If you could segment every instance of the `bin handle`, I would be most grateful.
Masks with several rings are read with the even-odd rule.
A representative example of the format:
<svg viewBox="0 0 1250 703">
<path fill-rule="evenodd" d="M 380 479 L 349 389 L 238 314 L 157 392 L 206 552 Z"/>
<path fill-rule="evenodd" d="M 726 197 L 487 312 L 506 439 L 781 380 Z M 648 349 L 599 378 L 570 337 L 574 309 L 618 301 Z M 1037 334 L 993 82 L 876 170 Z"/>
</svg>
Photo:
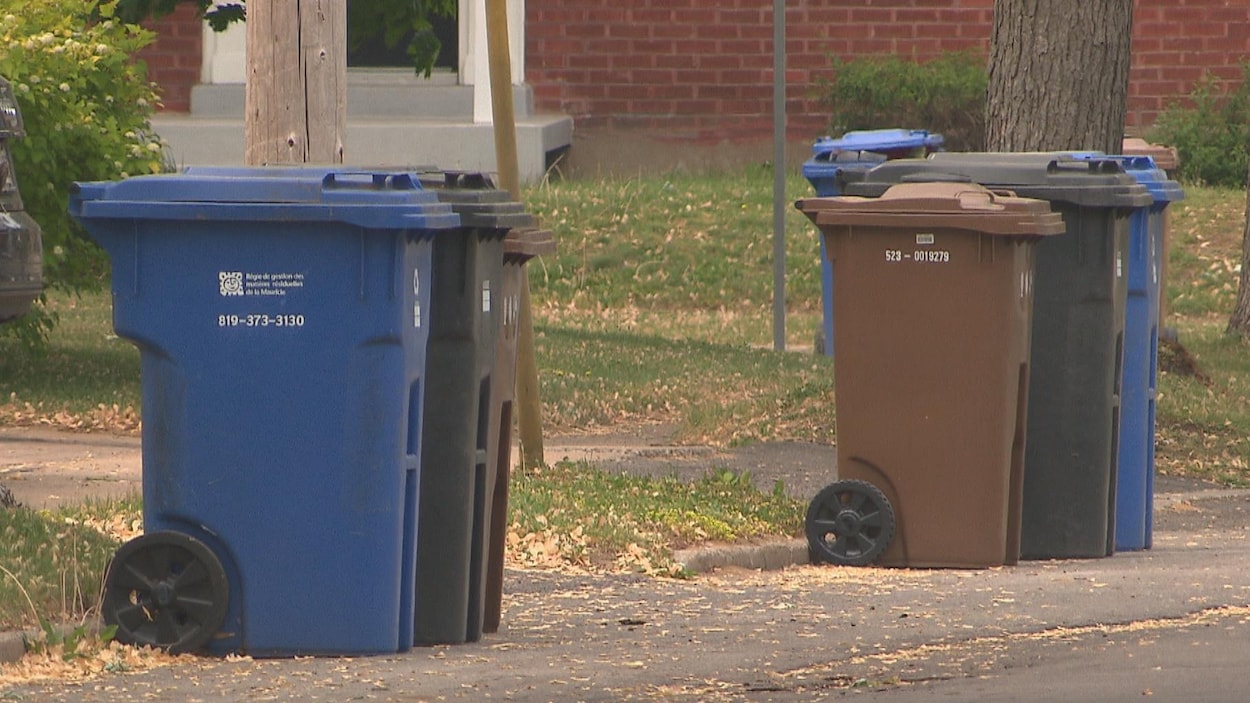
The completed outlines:
<svg viewBox="0 0 1250 703">
<path fill-rule="evenodd" d="M 1055 173 L 1061 171 L 1078 171 L 1096 174 L 1110 174 L 1121 173 L 1123 169 L 1117 160 L 1100 158 L 1080 159 L 1066 156 L 1050 161 L 1047 169 L 1049 173 Z"/>
<path fill-rule="evenodd" d="M 489 175 L 481 172 L 469 171 L 444 171 L 443 176 L 443 186 L 450 189 L 457 189 L 461 190 L 470 189 L 480 190 L 485 189 L 494 189 L 495 185 Z"/>
<path fill-rule="evenodd" d="M 919 173 L 911 173 L 903 175 L 898 182 L 906 183 L 929 182 L 952 183 L 972 183 L 972 179 L 966 175 L 954 173 L 932 172 L 923 172 Z"/>
<path fill-rule="evenodd" d="M 411 173 L 403 172 L 395 172 L 385 173 L 361 171 L 340 171 L 326 174 L 322 183 L 323 190 L 349 189 L 362 189 L 403 191 L 410 190 L 420 190 L 420 185 Z"/>
<path fill-rule="evenodd" d="M 959 202 L 962 209 L 1003 209 L 998 203 L 998 198 L 1004 196 L 1003 192 L 986 189 L 956 191 L 955 197 Z"/>
</svg>

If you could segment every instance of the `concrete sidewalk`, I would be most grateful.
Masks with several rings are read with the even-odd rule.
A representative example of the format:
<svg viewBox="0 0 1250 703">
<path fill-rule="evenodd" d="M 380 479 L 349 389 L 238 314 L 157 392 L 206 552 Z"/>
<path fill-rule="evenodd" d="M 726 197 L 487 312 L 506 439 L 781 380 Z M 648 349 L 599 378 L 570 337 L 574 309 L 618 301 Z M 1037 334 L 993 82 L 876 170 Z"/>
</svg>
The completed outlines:
<svg viewBox="0 0 1250 703">
<path fill-rule="evenodd" d="M 563 460 L 591 462 L 605 469 L 658 477 L 675 476 L 683 480 L 695 480 L 712 469 L 722 468 L 749 473 L 763 490 L 772 490 L 774 483 L 781 480 L 787 492 L 799 498 L 809 498 L 836 476 L 836 449 L 830 446 L 799 442 L 776 442 L 723 451 L 707 446 L 673 446 L 670 429 L 660 426 L 647 426 L 629 432 L 548 437 L 546 441 L 546 460 L 552 463 Z M 0 427 L 0 484 L 7 485 L 21 503 L 36 509 L 51 508 L 93 497 L 117 497 L 141 491 L 140 438 L 98 433 L 63 432 L 49 429 Z"/>
<path fill-rule="evenodd" d="M 723 451 L 709 446 L 679 446 L 668 443 L 668 434 L 663 427 L 651 427 L 628 433 L 576 435 L 551 438 L 545 452 L 548 461 L 587 461 L 605 470 L 693 481 L 718 468 L 749 473 L 761 489 L 768 492 L 779 481 L 788 494 L 807 501 L 836 477 L 836 448 L 804 442 L 771 442 Z M 54 430 L 0 427 L 0 484 L 7 486 L 18 500 L 32 509 L 53 508 L 91 498 L 122 497 L 141 492 L 140 439 L 103 434 L 58 432 Z M 679 552 L 676 560 L 697 574 L 719 568 L 778 569 L 808 561 L 806 540 L 794 539 L 747 545 L 711 545 Z M 1240 495 L 1241 491 L 1222 489 L 1198 481 L 1158 477 L 1156 508 L 1165 508 L 1183 501 L 1213 499 Z"/>
<path fill-rule="evenodd" d="M 605 470 L 657 477 L 674 476 L 682 480 L 695 481 L 710 471 L 723 469 L 750 474 L 761 490 L 769 491 L 779 481 L 790 496 L 807 501 L 836 477 L 836 448 L 804 442 L 770 442 L 725 451 L 708 446 L 679 446 L 668 443 L 668 433 L 664 427 L 647 427 L 628 433 L 574 435 L 551 438 L 545 450 L 547 461 L 587 461 Z M 89 499 L 138 495 L 141 490 L 141 444 L 139 438 L 96 433 L 76 433 L 42 429 L 0 427 L 0 484 L 8 487 L 19 502 L 36 509 L 52 508 Z M 676 559 L 697 574 L 719 568 L 776 569 L 808 562 L 806 540 L 794 539 L 747 545 L 711 545 L 679 552 Z M 1223 489 L 1202 482 L 1163 476 L 1157 479 L 1156 510 L 1193 500 L 1209 500 L 1243 495 L 1243 491 Z"/>
<path fill-rule="evenodd" d="M 669 428 L 650 426 L 627 432 L 557 436 L 546 439 L 546 460 L 552 463 L 565 460 L 590 462 L 605 470 L 657 477 L 671 476 L 693 482 L 711 470 L 725 469 L 750 475 L 761 490 L 770 491 L 779 481 L 788 495 L 806 501 L 836 478 L 836 447 L 803 442 L 770 442 L 723 450 L 708 446 L 673 445 Z M 0 484 L 7 485 L 20 502 L 35 509 L 52 508 L 94 497 L 118 497 L 141 492 L 141 441 L 136 437 L 0 426 Z M 1164 505 L 1192 498 L 1207 499 L 1240 495 L 1241 491 L 1224 489 L 1196 480 L 1159 476 L 1156 480 L 1156 502 Z"/>
</svg>

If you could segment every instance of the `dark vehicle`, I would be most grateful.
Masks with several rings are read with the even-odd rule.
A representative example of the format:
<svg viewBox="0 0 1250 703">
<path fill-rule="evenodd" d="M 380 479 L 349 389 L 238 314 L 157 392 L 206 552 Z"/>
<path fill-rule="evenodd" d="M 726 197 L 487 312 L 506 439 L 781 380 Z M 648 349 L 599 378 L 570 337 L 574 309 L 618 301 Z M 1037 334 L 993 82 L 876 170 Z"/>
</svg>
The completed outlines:
<svg viewBox="0 0 1250 703">
<path fill-rule="evenodd" d="M 11 139 L 25 137 L 24 125 L 10 83 L 0 77 L 0 323 L 7 322 L 26 314 L 43 289 L 41 228 L 25 211 L 19 192 L 9 146 Z"/>
</svg>

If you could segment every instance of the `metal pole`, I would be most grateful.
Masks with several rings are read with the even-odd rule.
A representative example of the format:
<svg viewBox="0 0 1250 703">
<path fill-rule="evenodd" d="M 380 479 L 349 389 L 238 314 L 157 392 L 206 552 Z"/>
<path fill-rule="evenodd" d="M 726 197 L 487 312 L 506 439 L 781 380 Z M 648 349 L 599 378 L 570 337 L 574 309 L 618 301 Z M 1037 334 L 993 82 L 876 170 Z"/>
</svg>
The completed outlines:
<svg viewBox="0 0 1250 703">
<path fill-rule="evenodd" d="M 785 331 L 785 251 L 786 177 L 785 166 L 786 120 L 785 97 L 786 89 L 785 0 L 774 0 L 774 149 L 773 164 L 774 186 L 773 239 L 774 273 L 773 329 L 775 350 L 784 351 L 786 338 Z"/>
</svg>

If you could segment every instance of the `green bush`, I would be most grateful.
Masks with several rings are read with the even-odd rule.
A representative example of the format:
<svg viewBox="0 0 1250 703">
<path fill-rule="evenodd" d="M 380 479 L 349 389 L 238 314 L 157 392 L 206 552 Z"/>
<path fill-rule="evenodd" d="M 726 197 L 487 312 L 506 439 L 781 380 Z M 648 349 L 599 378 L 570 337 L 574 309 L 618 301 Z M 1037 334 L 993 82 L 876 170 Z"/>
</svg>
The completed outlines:
<svg viewBox="0 0 1250 703">
<path fill-rule="evenodd" d="M 45 283 L 74 291 L 99 285 L 107 270 L 107 258 L 66 213 L 69 189 L 74 181 L 103 180 L 159 171 L 164 168 L 162 144 L 149 131 L 149 119 L 158 100 L 143 65 L 132 60 L 132 55 L 152 40 L 151 32 L 112 19 L 115 2 L 93 0 L 0 0 L 0 74 L 10 79 L 26 126 L 27 136 L 12 143 L 14 166 L 25 207 L 43 229 Z M 45 313 L 37 310 L 22 324 L 0 327 L 0 333 L 30 336 L 31 330 L 45 330 L 50 323 Z"/>
<path fill-rule="evenodd" d="M 822 98 L 831 108 L 831 130 L 835 135 L 854 130 L 892 128 L 923 129 L 943 135 L 947 150 L 974 150 L 982 148 L 984 141 L 984 109 L 987 75 L 984 57 L 969 53 L 948 53 L 932 61 L 918 63 L 887 55 L 847 60 L 835 59 L 833 63 L 834 78 L 821 84 Z"/>
<path fill-rule="evenodd" d="M 1149 141 L 1176 147 L 1179 159 L 1179 178 L 1189 182 L 1238 187 L 1246 186 L 1250 137 L 1250 62 L 1243 65 L 1243 77 L 1240 83 L 1230 89 L 1209 75 L 1200 80 L 1189 97 L 1192 107 L 1187 107 L 1174 103 L 1158 117 L 1148 136 Z"/>
</svg>

